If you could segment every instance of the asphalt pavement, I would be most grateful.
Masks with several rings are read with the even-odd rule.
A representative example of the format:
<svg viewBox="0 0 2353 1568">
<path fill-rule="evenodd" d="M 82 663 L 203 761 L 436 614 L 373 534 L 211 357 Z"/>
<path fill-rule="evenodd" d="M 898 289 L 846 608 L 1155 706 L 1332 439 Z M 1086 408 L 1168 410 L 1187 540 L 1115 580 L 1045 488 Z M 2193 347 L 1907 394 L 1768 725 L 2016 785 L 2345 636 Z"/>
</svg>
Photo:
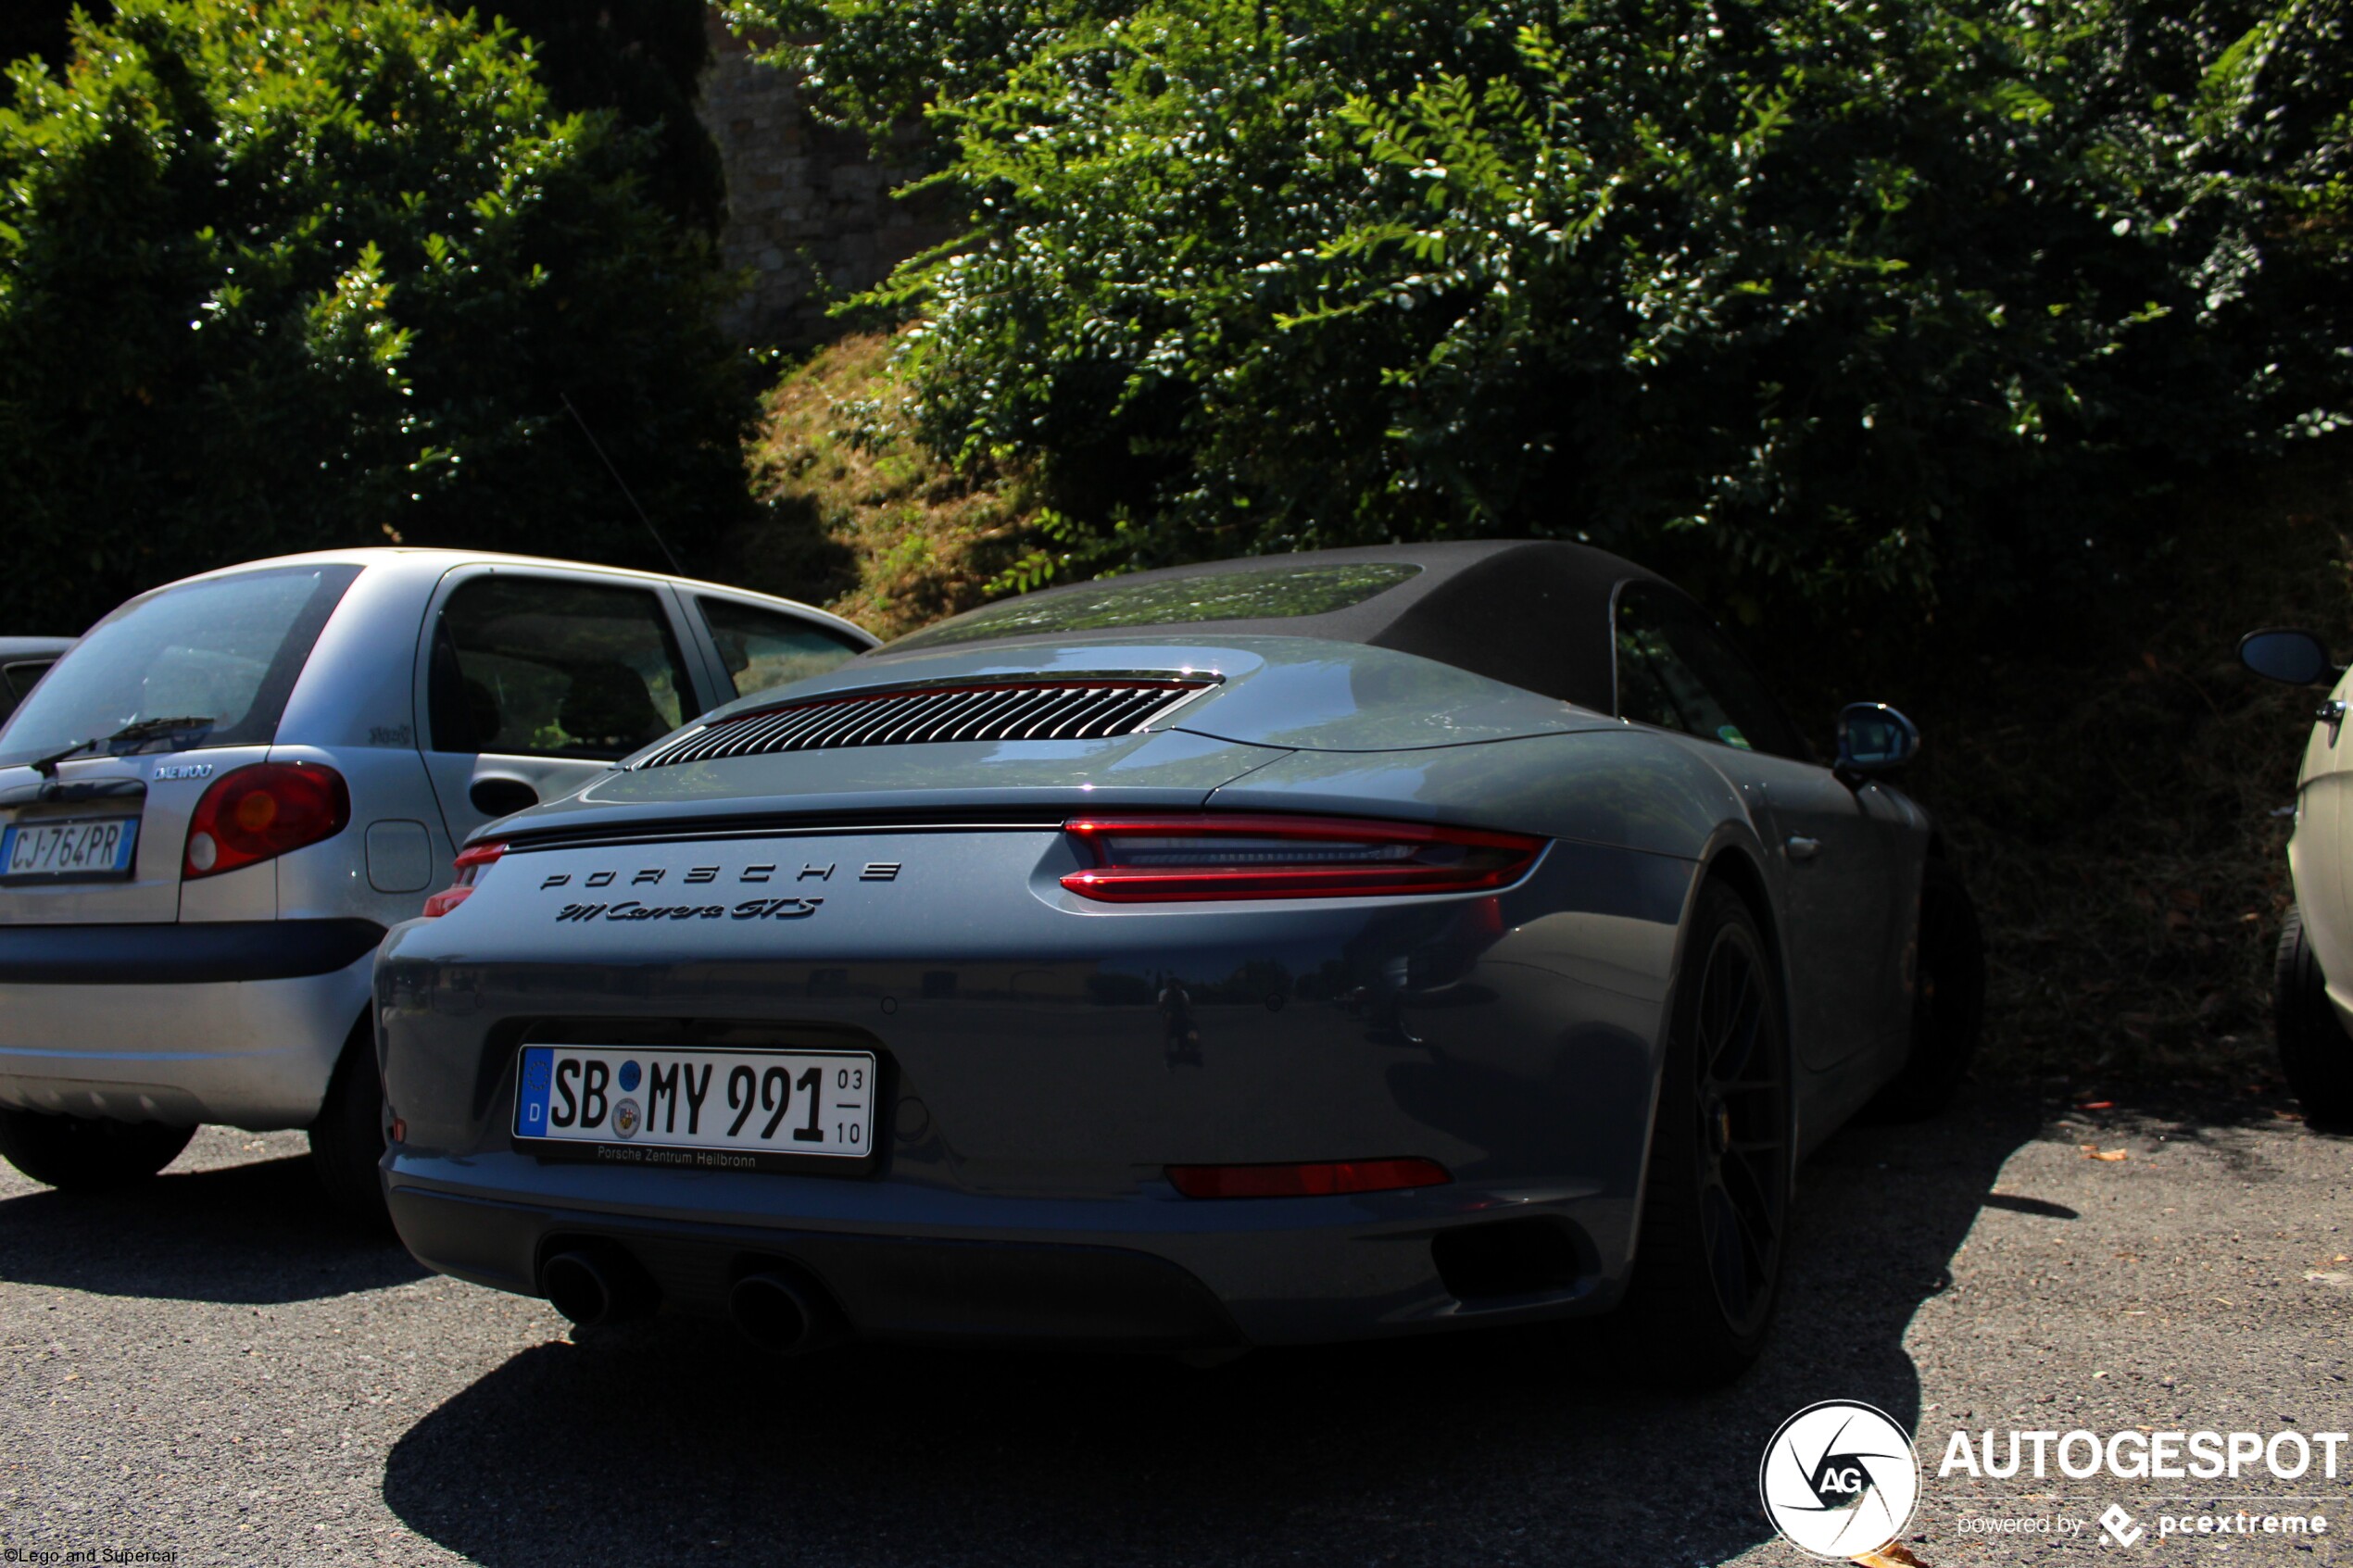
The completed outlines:
<svg viewBox="0 0 2353 1568">
<path fill-rule="evenodd" d="M 1845 1131 L 1805 1168 L 1793 1266 L 1774 1348 L 1734 1389 L 1694 1399 L 1625 1385 L 1578 1343 L 1514 1333 L 1256 1355 L 1208 1371 L 1151 1360 L 861 1348 L 768 1362 L 721 1328 L 661 1322 L 575 1343 L 547 1306 L 427 1275 L 399 1250 L 341 1235 L 314 1192 L 299 1136 L 208 1129 L 163 1178 L 132 1197 L 69 1198 L 0 1172 L 0 1561 L 211 1563 L 988 1565 L 1802 1563 L 1759 1510 L 1757 1463 L 1782 1420 L 1818 1399 L 1865 1399 L 1918 1431 L 1922 1496 L 1905 1537 L 1924 1563 L 2353 1562 L 2353 1450 L 2334 1479 L 2169 1482 L 1941 1476 L 1953 1431 L 2353 1430 L 2353 1140 L 2314 1135 L 2264 1101 L 2072 1112 L 2018 1091 L 1976 1090 L 1939 1123 Z M 2325 1517 L 2320 1536 L 2159 1535 L 2160 1520 L 2254 1512 Z M 2095 1522 L 2112 1504 L 2125 1514 L 2123 1546 Z"/>
</svg>

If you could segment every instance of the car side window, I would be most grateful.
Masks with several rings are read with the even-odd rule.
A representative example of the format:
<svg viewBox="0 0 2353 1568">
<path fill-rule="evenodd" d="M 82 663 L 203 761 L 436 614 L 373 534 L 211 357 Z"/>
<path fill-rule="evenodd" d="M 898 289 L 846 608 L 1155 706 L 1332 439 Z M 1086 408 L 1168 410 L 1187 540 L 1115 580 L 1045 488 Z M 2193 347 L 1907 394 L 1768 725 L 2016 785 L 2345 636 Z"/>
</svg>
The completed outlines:
<svg viewBox="0 0 2353 1568">
<path fill-rule="evenodd" d="M 48 659 L 14 661 L 0 666 L 0 702 L 6 702 L 8 709 L 27 695 L 54 661 Z M 0 713 L 5 713 L 7 709 L 0 709 Z"/>
<path fill-rule="evenodd" d="M 831 629 L 809 621 L 715 597 L 698 596 L 697 604 L 739 697 L 826 672 L 863 649 Z"/>
<path fill-rule="evenodd" d="M 447 596 L 434 627 L 429 674 L 429 715 L 434 748 L 440 751 L 597 759 L 617 759 L 676 728 L 694 705 L 681 654 L 661 602 L 649 590 L 500 573 L 465 582 Z"/>
<path fill-rule="evenodd" d="M 1619 591 L 1614 617 L 1620 718 L 1690 734 L 1732 746 L 1805 759 L 1808 749 L 1758 678 L 1711 626 L 1703 613 L 1680 596 L 1642 583 L 1628 583 Z"/>
</svg>

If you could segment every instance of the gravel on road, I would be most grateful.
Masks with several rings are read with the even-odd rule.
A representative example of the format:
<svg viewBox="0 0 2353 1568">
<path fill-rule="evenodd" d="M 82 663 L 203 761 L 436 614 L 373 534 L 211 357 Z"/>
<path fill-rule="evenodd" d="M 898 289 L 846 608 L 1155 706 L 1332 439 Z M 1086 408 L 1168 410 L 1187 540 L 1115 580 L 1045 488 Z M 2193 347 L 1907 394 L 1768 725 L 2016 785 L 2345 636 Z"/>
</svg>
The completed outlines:
<svg viewBox="0 0 2353 1568">
<path fill-rule="evenodd" d="M 1793 1265 L 1773 1348 L 1737 1387 L 1699 1398 L 1626 1387 L 1581 1343 L 1528 1332 L 1258 1354 L 1207 1371 L 1157 1360 L 862 1347 L 793 1361 L 767 1361 L 722 1327 L 662 1321 L 575 1341 L 548 1306 L 428 1275 L 398 1249 L 342 1234 L 315 1193 L 300 1136 L 207 1129 L 164 1177 L 134 1194 L 102 1198 L 51 1193 L 0 1170 L 0 1561 L 140 1560 L 184 1564 L 336 1563 L 930 1565 L 1803 1563 L 1759 1510 L 1758 1458 L 1785 1417 L 1821 1399 L 1866 1399 L 1916 1430 L 1923 1479 L 1909 1549 L 1930 1565 L 2068 1562 L 2353 1562 L 2353 1451 L 2332 1480 L 2171 1483 L 1938 1475 L 1954 1430 L 2353 1430 L 2353 1141 L 2313 1134 L 2266 1104 L 2075 1110 L 1982 1088 L 1936 1123 L 1844 1131 L 1803 1170 Z M 2157 1537 L 2159 1514 L 2245 1509 L 2324 1514 L 2318 1537 Z M 1968 1520 L 2073 1519 L 2081 1534 L 1980 1535 Z M 2119 1548 L 2092 1521 L 2115 1503 L 2148 1534 Z"/>
</svg>

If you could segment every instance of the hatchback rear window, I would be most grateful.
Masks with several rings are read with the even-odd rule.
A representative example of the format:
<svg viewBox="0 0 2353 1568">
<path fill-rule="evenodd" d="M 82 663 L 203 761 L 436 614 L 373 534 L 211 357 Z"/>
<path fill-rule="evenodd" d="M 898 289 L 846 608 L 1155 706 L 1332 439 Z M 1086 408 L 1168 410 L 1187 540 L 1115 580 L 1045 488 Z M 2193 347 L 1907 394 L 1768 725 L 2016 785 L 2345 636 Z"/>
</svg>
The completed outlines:
<svg viewBox="0 0 2353 1568">
<path fill-rule="evenodd" d="M 361 568 L 335 564 L 267 569 L 168 587 L 133 599 L 109 615 L 71 648 L 0 728 L 0 764 L 21 763 L 151 721 L 180 718 L 192 721 L 170 736 L 176 749 L 271 743 L 293 687 L 323 626 Z"/>
</svg>

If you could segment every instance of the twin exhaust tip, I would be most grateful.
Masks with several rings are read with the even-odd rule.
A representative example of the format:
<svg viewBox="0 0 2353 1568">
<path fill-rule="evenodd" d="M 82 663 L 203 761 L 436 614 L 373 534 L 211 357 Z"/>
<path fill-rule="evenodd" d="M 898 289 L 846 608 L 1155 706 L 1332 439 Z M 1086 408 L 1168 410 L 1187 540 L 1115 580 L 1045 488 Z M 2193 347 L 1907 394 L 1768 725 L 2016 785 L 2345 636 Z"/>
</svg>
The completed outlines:
<svg viewBox="0 0 2353 1568">
<path fill-rule="evenodd" d="M 786 1267 L 775 1266 L 742 1274 L 731 1286 L 727 1300 L 729 1315 L 740 1332 L 758 1348 L 777 1355 L 799 1354 L 846 1339 L 848 1327 L 821 1287 Z M 541 1271 L 540 1287 L 551 1305 L 576 1327 L 594 1328 L 649 1317 L 660 1304 L 659 1290 L 641 1266 L 618 1248 L 573 1248 L 549 1256 Z"/>
<path fill-rule="evenodd" d="M 778 1270 L 749 1273 L 736 1280 L 729 1294 L 729 1314 L 738 1330 L 760 1348 L 781 1355 L 800 1353 L 841 1338 L 829 1305 L 807 1285 Z"/>
<path fill-rule="evenodd" d="M 562 1251 L 549 1258 L 542 1268 L 541 1288 L 552 1306 L 577 1327 L 593 1328 L 649 1316 L 659 1303 L 659 1292 L 641 1268 L 618 1249 L 581 1249 Z"/>
</svg>

